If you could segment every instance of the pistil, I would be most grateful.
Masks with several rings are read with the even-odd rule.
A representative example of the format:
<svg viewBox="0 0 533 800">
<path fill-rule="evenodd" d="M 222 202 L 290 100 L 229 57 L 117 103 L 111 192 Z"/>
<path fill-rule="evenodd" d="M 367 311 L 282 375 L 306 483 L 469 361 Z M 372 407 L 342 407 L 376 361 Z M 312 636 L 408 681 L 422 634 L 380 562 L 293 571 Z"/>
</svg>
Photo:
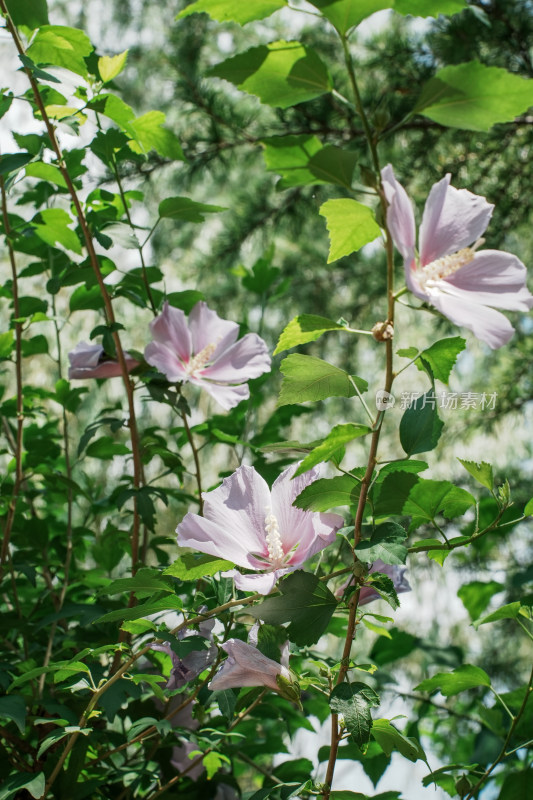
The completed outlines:
<svg viewBox="0 0 533 800">
<path fill-rule="evenodd" d="M 186 370 L 189 375 L 191 375 L 205 367 L 205 366 L 211 359 L 216 348 L 216 344 L 210 343 L 191 359 L 186 366 Z"/>
<path fill-rule="evenodd" d="M 422 290 L 426 289 L 427 286 L 431 286 L 433 282 L 441 280 L 449 276 L 472 261 L 476 250 L 484 243 L 484 239 L 480 238 L 471 247 L 467 247 L 438 259 L 422 267 L 418 275 L 419 280 Z"/>
<path fill-rule="evenodd" d="M 284 554 L 279 526 L 276 516 L 272 512 L 271 506 L 265 508 L 266 515 L 264 524 L 266 535 L 266 540 L 270 562 L 275 569 L 279 568 L 283 565 Z"/>
</svg>

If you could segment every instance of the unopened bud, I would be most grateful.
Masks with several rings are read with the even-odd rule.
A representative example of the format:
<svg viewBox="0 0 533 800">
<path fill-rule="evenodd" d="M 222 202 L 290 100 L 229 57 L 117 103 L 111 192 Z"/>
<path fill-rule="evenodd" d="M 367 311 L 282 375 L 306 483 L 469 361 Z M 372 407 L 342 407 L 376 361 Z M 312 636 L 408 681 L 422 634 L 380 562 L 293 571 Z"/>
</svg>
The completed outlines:
<svg viewBox="0 0 533 800">
<path fill-rule="evenodd" d="M 381 322 L 376 322 L 371 331 L 374 338 L 378 341 L 384 341 L 392 339 L 394 335 L 394 330 L 393 323 L 389 320 Z"/>
</svg>

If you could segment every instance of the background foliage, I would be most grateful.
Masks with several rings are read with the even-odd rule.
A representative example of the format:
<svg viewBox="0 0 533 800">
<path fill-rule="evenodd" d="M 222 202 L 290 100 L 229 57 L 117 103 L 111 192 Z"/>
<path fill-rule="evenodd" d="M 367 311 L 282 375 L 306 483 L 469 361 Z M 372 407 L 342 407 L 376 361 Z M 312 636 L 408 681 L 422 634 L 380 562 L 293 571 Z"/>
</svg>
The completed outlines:
<svg viewBox="0 0 533 800">
<path fill-rule="evenodd" d="M 448 341 L 437 389 L 497 393 L 495 409 L 444 411 L 445 432 L 418 447 L 421 417 L 402 417 L 400 392 L 429 391 L 429 376 L 413 366 L 395 382 L 396 407 L 384 416 L 380 448 L 384 460 L 402 459 L 376 471 L 368 517 L 355 553 L 364 565 L 386 557 L 392 565 L 407 562 L 413 593 L 401 596 L 401 610 L 386 578 L 376 585 L 385 600 L 360 610 L 350 663 L 342 662 L 351 604 L 330 599 L 353 568 L 350 531 L 307 572 L 293 574 L 262 610 L 210 565 L 177 551 L 174 529 L 189 509 L 199 510 L 199 491 L 213 488 L 243 462 L 253 464 L 269 483 L 328 436 L 333 426 L 370 423 L 352 390 L 328 393 L 314 404 L 290 375 L 297 356 L 321 359 L 368 382 L 367 405 L 384 382 L 384 345 L 334 326 L 367 330 L 386 316 L 386 252 L 370 233 L 335 259 L 323 208 L 328 201 L 357 199 L 375 210 L 376 171 L 360 111 L 354 105 L 348 63 L 355 65 L 360 99 L 383 165 L 391 162 L 420 212 L 431 185 L 449 171 L 453 181 L 496 204 L 485 246 L 509 251 L 531 264 L 532 3 L 521 0 L 437 3 L 444 16 L 430 17 L 434 2 L 374 2 L 258 3 L 247 23 L 240 3 L 201 1 L 208 13 L 185 13 L 185 3 L 0 3 L 3 15 L 2 60 L 11 79 L 2 93 L 3 329 L 0 334 L 3 392 L 1 399 L 2 649 L 0 668 L 0 797 L 195 798 L 322 796 L 340 800 L 435 797 L 528 798 L 531 784 L 531 519 L 531 318 L 511 313 L 516 332 L 509 346 L 491 352 L 468 333 L 464 351 L 456 328 L 444 318 L 398 303 L 394 350 Z M 270 373 L 251 382 L 251 397 L 228 413 L 188 385 L 181 393 L 146 364 L 113 380 L 68 381 L 67 354 L 79 340 L 99 342 L 121 364 L 124 350 L 140 359 L 164 297 L 186 313 L 202 298 L 223 317 L 263 336 L 272 353 L 285 330 Z M 210 646 L 204 637 L 178 634 L 200 630 L 200 608 L 215 612 L 217 641 L 246 638 L 255 617 L 263 621 L 259 647 L 274 660 L 287 633 L 291 642 L 291 667 L 299 677 L 302 711 L 292 695 L 245 688 L 212 693 L 207 686 L 222 657 L 178 690 L 166 688 L 171 657 L 148 646 L 154 639 L 169 641 L 178 659 Z M 353 526 L 358 497 L 352 494 L 367 465 L 369 439 L 349 436 L 317 454 L 339 493 L 304 507 L 343 510 L 347 526 Z M 280 40 L 297 41 L 311 53 L 314 90 L 274 79 L 267 64 L 249 56 L 235 73 L 235 55 Z M 285 326 L 299 313 L 330 319 L 332 331 L 304 339 Z M 331 720 L 345 720 L 333 791 L 327 783 Z M 322 619 L 295 618 L 292 596 L 321 609 Z M 345 59 L 337 7 L 355 24 Z M 424 780 L 402 794 L 398 776 L 415 773 Z M 445 108 L 435 98 L 435 79 L 445 83 Z M 302 731 L 321 731 L 301 753 Z M 401 526 L 395 537 L 381 531 L 378 524 Z M 416 483 L 419 460 L 430 464 Z M 175 750 L 186 742 L 194 757 Z"/>
</svg>

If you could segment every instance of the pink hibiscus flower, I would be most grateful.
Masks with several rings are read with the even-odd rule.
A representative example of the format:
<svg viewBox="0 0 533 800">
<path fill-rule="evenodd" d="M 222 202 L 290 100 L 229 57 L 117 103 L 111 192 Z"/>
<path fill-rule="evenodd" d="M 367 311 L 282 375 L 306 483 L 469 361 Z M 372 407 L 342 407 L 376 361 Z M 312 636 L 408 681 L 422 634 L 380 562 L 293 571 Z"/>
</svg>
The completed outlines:
<svg viewBox="0 0 533 800">
<path fill-rule="evenodd" d="M 222 319 L 201 300 L 192 309 L 187 322 L 184 312 L 165 303 L 162 312 L 150 325 L 153 341 L 145 349 L 146 361 L 164 374 L 170 382 L 189 382 L 204 389 L 227 411 L 249 396 L 247 381 L 270 370 L 271 361 L 266 344 L 256 333 L 249 333 L 237 341 L 239 330 L 238 324 Z"/>
<path fill-rule="evenodd" d="M 274 483 L 271 492 L 266 482 L 252 466 L 241 466 L 216 489 L 204 495 L 204 517 L 189 512 L 177 528 L 177 544 L 228 560 L 239 566 L 260 573 L 253 575 L 243 575 L 236 569 L 223 574 L 234 578 L 236 586 L 240 589 L 268 594 L 280 576 L 296 569 L 312 556 L 334 541 L 337 531 L 345 522 L 338 514 L 304 511 L 293 506 L 293 502 L 306 486 L 318 477 L 318 469 L 313 469 L 291 480 L 297 465 L 293 465 L 284 471 Z"/>
<path fill-rule="evenodd" d="M 291 680 L 288 664 L 288 644 L 281 650 L 281 664 L 264 655 L 253 645 L 237 639 L 230 639 L 220 646 L 229 654 L 220 669 L 211 681 L 208 688 L 215 691 L 248 686 L 265 686 L 277 691 L 279 687 L 277 681 L 278 676 Z"/>
<path fill-rule="evenodd" d="M 84 342 L 80 342 L 76 346 L 73 351 L 69 352 L 68 356 L 70 364 L 68 375 L 69 379 L 83 379 L 106 378 L 116 377 L 121 375 L 121 368 L 118 361 L 110 358 L 106 355 L 102 346 L 97 344 L 88 344 Z M 126 351 L 124 354 L 128 371 L 130 371 L 140 364 L 139 362 L 131 357 Z"/>
<path fill-rule="evenodd" d="M 478 250 L 484 241 L 481 237 L 488 225 L 494 207 L 483 198 L 463 189 L 458 190 L 450 186 L 450 174 L 433 186 L 426 201 L 419 233 L 419 254 L 416 253 L 415 222 L 413 209 L 407 194 L 395 177 L 392 167 L 388 165 L 382 171 L 383 186 L 388 203 L 387 222 L 393 239 L 404 260 L 407 287 L 415 296 L 429 303 L 454 323 L 470 330 L 476 337 L 495 349 L 508 342 L 515 331 L 506 317 L 493 307 L 518 311 L 527 311 L 533 307 L 533 298 L 526 286 L 526 267 L 515 255 L 496 250 Z"/>
</svg>

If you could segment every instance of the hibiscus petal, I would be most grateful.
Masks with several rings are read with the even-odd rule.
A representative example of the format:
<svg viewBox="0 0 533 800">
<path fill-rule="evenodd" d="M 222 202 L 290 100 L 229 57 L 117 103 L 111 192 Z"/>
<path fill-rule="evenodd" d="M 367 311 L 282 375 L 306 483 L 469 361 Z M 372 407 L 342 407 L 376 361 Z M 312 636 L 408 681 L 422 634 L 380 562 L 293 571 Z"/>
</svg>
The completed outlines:
<svg viewBox="0 0 533 800">
<path fill-rule="evenodd" d="M 446 284 L 456 288 L 465 293 L 472 293 L 476 303 L 512 310 L 527 311 L 533 307 L 533 298 L 526 286 L 526 280 L 527 270 L 523 263 L 515 256 L 509 253 L 493 250 L 483 250 L 475 254 L 472 261 L 445 279 Z"/>
<path fill-rule="evenodd" d="M 165 344 L 158 342 L 151 342 L 146 346 L 144 355 L 147 363 L 155 367 L 171 382 L 185 381 L 189 380 L 189 376 L 182 363 L 173 349 Z"/>
<path fill-rule="evenodd" d="M 195 355 L 209 345 L 213 344 L 217 345 L 211 360 L 216 360 L 219 353 L 224 352 L 237 338 L 239 331 L 239 327 L 237 323 L 220 318 L 216 312 L 208 308 L 205 302 L 199 300 L 189 314 L 189 327 L 192 340 L 193 351 Z"/>
<path fill-rule="evenodd" d="M 178 546 L 189 548 L 230 561 L 240 566 L 252 569 L 256 568 L 256 561 L 250 554 L 257 546 L 254 535 L 237 514 L 230 516 L 230 527 L 221 527 L 211 520 L 188 512 L 176 529 Z"/>
<path fill-rule="evenodd" d="M 386 198 L 389 205 L 387 212 L 387 223 L 396 247 L 405 259 L 411 261 L 414 255 L 415 243 L 415 219 L 411 202 L 404 188 L 396 179 L 392 166 L 388 165 L 382 170 L 381 175 Z"/>
<path fill-rule="evenodd" d="M 229 577 L 233 579 L 236 587 L 241 591 L 256 592 L 265 595 L 269 594 L 272 590 L 281 576 L 292 570 L 286 568 L 270 572 L 259 573 L 244 575 L 237 570 L 229 570 L 220 574 L 224 577 Z"/>
<path fill-rule="evenodd" d="M 150 323 L 150 329 L 154 341 L 163 344 L 176 351 L 182 361 L 187 362 L 191 356 L 192 344 L 191 337 L 184 312 L 180 309 L 175 308 L 169 305 L 168 301 L 165 301 L 162 313 Z"/>
<path fill-rule="evenodd" d="M 211 681 L 208 688 L 212 691 L 216 691 L 245 686 L 266 686 L 277 691 L 276 675 L 282 675 L 289 679 L 289 673 L 287 668 L 265 656 L 253 646 L 240 640 L 230 639 L 221 646 L 228 653 L 228 657 L 223 663 L 221 668 Z"/>
<path fill-rule="evenodd" d="M 420 258 L 422 266 L 475 243 L 487 228 L 494 206 L 486 201 L 484 197 L 478 196 L 464 189 L 459 190 L 449 185 L 451 175 L 447 175 L 432 187 L 424 208 L 422 223 L 420 227 Z"/>
<path fill-rule="evenodd" d="M 240 383 L 256 377 L 270 370 L 271 362 L 266 343 L 256 333 L 249 333 L 231 346 L 224 352 L 209 366 L 202 370 L 200 374 L 211 380 L 232 383 Z"/>
<path fill-rule="evenodd" d="M 250 394 L 249 388 L 247 384 L 233 385 L 229 385 L 213 382 L 199 378 L 189 377 L 190 382 L 200 387 L 210 394 L 225 410 L 229 410 L 237 405 L 243 400 L 248 399 Z"/>
<path fill-rule="evenodd" d="M 430 302 L 445 316 L 456 324 L 467 328 L 479 339 L 493 349 L 497 349 L 507 343 L 514 333 L 514 328 L 503 314 L 487 306 L 473 302 L 473 298 L 469 299 L 459 296 L 457 291 L 452 295 L 443 291 L 431 296 Z"/>
<path fill-rule="evenodd" d="M 230 476 L 224 479 L 221 486 L 211 492 L 204 494 L 204 516 L 224 532 L 225 536 L 232 535 L 240 542 L 247 553 L 256 553 L 268 559 L 268 551 L 266 543 L 265 518 L 271 503 L 270 491 L 265 481 L 253 467 L 245 465 L 239 468 Z M 246 565 L 228 555 L 223 556 L 242 566 L 250 566 L 255 569 L 261 569 L 260 562 L 252 557 L 248 557 Z"/>
<path fill-rule="evenodd" d="M 298 566 L 331 543 L 335 540 L 337 530 L 345 524 L 342 517 L 336 514 L 312 512 L 302 510 L 293 506 L 293 502 L 300 493 L 319 476 L 319 469 L 313 469 L 295 478 L 291 479 L 298 466 L 295 464 L 285 470 L 275 481 L 272 488 L 272 511 L 278 522 L 285 554 L 296 547 L 289 562 L 292 566 Z"/>
<path fill-rule="evenodd" d="M 122 375 L 122 371 L 119 362 L 113 359 L 104 358 L 104 348 L 100 345 L 92 345 L 81 341 L 68 355 L 70 364 L 68 374 L 69 379 L 86 379 L 107 378 L 116 377 Z M 131 357 L 126 351 L 124 355 L 128 372 L 138 366 L 139 362 Z"/>
<path fill-rule="evenodd" d="M 96 367 L 104 353 L 102 345 L 96 344 L 92 345 L 82 341 L 78 343 L 72 351 L 68 353 L 68 356 L 71 367 L 75 369 L 80 368 L 89 368 Z"/>
</svg>

